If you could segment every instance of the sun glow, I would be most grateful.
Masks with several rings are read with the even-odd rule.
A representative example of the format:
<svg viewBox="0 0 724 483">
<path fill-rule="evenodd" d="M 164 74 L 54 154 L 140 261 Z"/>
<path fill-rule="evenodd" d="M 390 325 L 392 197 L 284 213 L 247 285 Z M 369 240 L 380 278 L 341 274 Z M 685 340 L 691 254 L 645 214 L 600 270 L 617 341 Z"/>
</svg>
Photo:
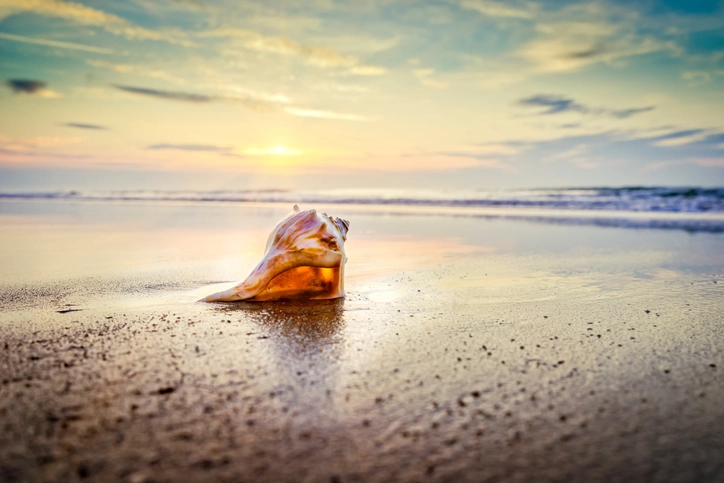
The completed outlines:
<svg viewBox="0 0 724 483">
<path fill-rule="evenodd" d="M 262 156 L 294 156 L 301 155 L 302 151 L 287 148 L 281 145 L 275 145 L 277 146 L 262 148 L 249 148 L 242 153 L 249 155 Z"/>
</svg>

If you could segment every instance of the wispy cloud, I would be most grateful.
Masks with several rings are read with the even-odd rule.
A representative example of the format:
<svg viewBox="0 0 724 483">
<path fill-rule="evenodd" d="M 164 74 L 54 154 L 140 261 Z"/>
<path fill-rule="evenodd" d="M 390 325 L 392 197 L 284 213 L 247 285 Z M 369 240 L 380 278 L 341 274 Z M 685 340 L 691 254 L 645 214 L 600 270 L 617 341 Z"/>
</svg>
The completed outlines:
<svg viewBox="0 0 724 483">
<path fill-rule="evenodd" d="M 46 156 L 52 157 L 54 156 L 61 157 L 62 155 L 58 150 L 77 143 L 81 141 L 81 138 L 75 137 L 71 138 L 59 137 L 43 137 L 21 138 L 13 138 L 0 134 L 0 154 L 6 155 L 0 157 L 0 161 L 11 160 L 21 160 L 27 157 L 32 158 Z"/>
<path fill-rule="evenodd" d="M 171 91 L 158 89 L 121 85 L 113 85 L 116 89 L 133 94 L 167 100 L 193 103 L 198 104 L 204 104 L 214 102 L 230 102 L 238 104 L 248 109 L 259 112 L 281 112 L 279 105 L 281 101 L 272 102 L 264 98 L 256 98 L 248 96 L 211 95 L 180 91 Z"/>
<path fill-rule="evenodd" d="M 490 0 L 460 0 L 460 6 L 467 9 L 472 10 L 484 15 L 495 18 L 514 18 L 531 19 L 538 9 L 538 4 L 531 2 L 502 2 Z"/>
<path fill-rule="evenodd" d="M 420 83 L 429 87 L 435 87 L 433 88 L 443 89 L 447 87 L 447 83 L 438 80 L 433 77 L 437 70 L 430 68 L 422 68 L 413 70 L 413 75 L 418 79 Z"/>
<path fill-rule="evenodd" d="M 286 95 L 279 93 L 268 93 L 250 89 L 236 85 L 217 85 L 216 88 L 223 91 L 231 93 L 229 98 L 236 99 L 240 98 L 247 99 L 255 99 L 260 101 L 264 101 L 272 103 L 287 104 L 291 102 L 291 99 Z"/>
<path fill-rule="evenodd" d="M 583 113 L 588 113 L 589 109 L 569 98 L 565 98 L 561 96 L 540 94 L 527 98 L 519 99 L 518 104 L 523 106 L 542 107 L 546 109 L 539 114 L 555 114 L 568 111 Z"/>
<path fill-rule="evenodd" d="M 195 152 L 228 152 L 232 150 L 232 148 L 227 146 L 222 146 L 203 144 L 169 144 L 163 143 L 161 144 L 155 144 L 147 146 L 147 150 L 177 150 Z"/>
<path fill-rule="evenodd" d="M 622 119 L 630 117 L 634 115 L 650 111 L 655 109 L 655 106 L 645 106 L 647 107 L 636 108 L 632 108 L 620 110 L 609 110 L 603 112 L 608 112 L 611 116 Z"/>
<path fill-rule="evenodd" d="M 0 19 L 16 13 L 29 12 L 43 16 L 61 18 L 81 25 L 96 26 L 114 34 L 131 39 L 165 41 L 187 46 L 194 45 L 179 31 L 157 31 L 144 28 L 134 24 L 116 15 L 77 3 L 58 0 L 2 0 L 3 9 L 0 13 Z"/>
<path fill-rule="evenodd" d="M 485 143 L 483 144 L 479 144 L 462 146 L 444 151 L 438 154 L 442 154 L 454 156 L 465 156 L 483 158 L 495 157 L 495 158 L 511 156 L 512 155 L 518 154 L 527 149 L 525 146 L 501 143 Z"/>
<path fill-rule="evenodd" d="M 550 162 L 559 161 L 563 160 L 576 167 L 584 169 L 596 169 L 599 165 L 591 160 L 586 156 L 588 152 L 588 146 L 584 143 L 579 144 L 576 144 L 567 149 L 562 150 L 543 158 L 545 161 Z"/>
<path fill-rule="evenodd" d="M 407 154 L 402 157 L 414 159 L 413 165 L 407 165 L 405 169 L 416 169 L 415 163 L 420 166 L 420 169 L 427 169 L 446 170 L 475 167 L 488 169 L 511 173 L 517 171 L 516 167 L 506 163 L 498 156 L 481 154 L 474 152 L 452 151 L 443 151 L 441 152 Z"/>
<path fill-rule="evenodd" d="M 111 54 L 115 53 L 113 50 L 109 49 L 68 42 L 37 38 L 4 33 L 0 33 L 0 39 L 10 40 L 17 42 L 41 45 L 50 47 L 84 51 L 102 54 Z"/>
<path fill-rule="evenodd" d="M 712 81 L 715 77 L 719 77 L 724 76 L 724 69 L 716 69 L 711 71 L 700 70 L 694 71 L 684 71 L 682 74 L 682 78 L 687 81 L 689 87 L 693 87 L 708 83 Z"/>
<path fill-rule="evenodd" d="M 345 75 L 368 76 L 380 76 L 386 74 L 387 70 L 384 68 L 376 66 L 361 65 L 355 66 L 345 71 Z"/>
<path fill-rule="evenodd" d="M 92 130 L 105 130 L 108 128 L 107 127 L 100 125 L 95 124 L 79 123 L 70 122 L 68 123 L 63 124 L 63 126 L 74 128 Z"/>
<path fill-rule="evenodd" d="M 566 72 L 575 71 L 594 63 L 619 64 L 624 58 L 665 50 L 676 52 L 680 51 L 677 45 L 670 41 L 662 40 L 661 36 L 643 35 L 638 31 L 638 16 L 635 10 L 622 7 L 612 7 L 604 4 L 591 2 L 584 4 L 574 4 L 543 16 L 542 20 L 534 25 L 535 38 L 517 49 L 516 55 L 534 65 L 536 70 L 542 72 Z"/>
<path fill-rule="evenodd" d="M 272 102 L 264 98 L 254 98 L 250 96 L 235 96 L 202 94 L 182 91 L 174 91 L 123 85 L 114 85 L 115 88 L 128 93 L 168 100 L 186 102 L 200 104 L 215 102 L 231 102 L 240 104 L 245 107 L 255 111 L 266 112 L 279 111 L 278 103 L 281 101 Z"/>
<path fill-rule="evenodd" d="M 711 130 L 697 129 L 695 130 L 691 130 L 679 131 L 668 134 L 653 142 L 653 146 L 666 147 L 676 147 L 704 141 L 712 135 L 714 134 Z"/>
<path fill-rule="evenodd" d="M 347 67 L 353 66 L 358 63 L 357 59 L 351 56 L 345 56 L 331 49 L 305 46 L 286 38 L 266 36 L 254 31 L 235 28 L 226 27 L 197 33 L 197 37 L 218 37 L 239 39 L 244 48 L 257 52 L 297 56 L 304 59 L 309 64 L 321 67 L 336 67 L 340 66 Z"/>
<path fill-rule="evenodd" d="M 55 98 L 62 97 L 60 94 L 46 88 L 47 84 L 42 81 L 26 79 L 9 79 L 5 82 L 15 94 L 25 94 L 48 98 Z"/>
<path fill-rule="evenodd" d="M 242 48 L 256 52 L 296 57 L 308 64 L 323 68 L 348 68 L 348 72 L 353 75 L 381 75 L 386 72 L 382 67 L 360 65 L 360 61 L 356 57 L 340 53 L 333 49 L 320 47 L 305 46 L 293 40 L 281 37 L 267 36 L 251 30 L 228 27 L 214 29 L 196 33 L 195 36 L 201 38 L 210 38 L 217 37 L 237 40 Z"/>
<path fill-rule="evenodd" d="M 574 112 L 586 115 L 590 114 L 592 115 L 607 116 L 622 119 L 653 110 L 656 106 L 649 106 L 637 108 L 619 109 L 597 108 L 587 106 L 580 103 L 571 98 L 555 95 L 539 94 L 526 98 L 520 99 L 517 103 L 522 106 L 531 107 L 541 107 L 545 109 L 538 114 L 545 115 L 550 115 L 568 112 Z"/>
<path fill-rule="evenodd" d="M 114 88 L 127 92 L 144 96 L 153 97 L 169 100 L 198 103 L 206 103 L 219 99 L 211 96 L 200 94 L 175 91 L 170 91 L 155 89 L 130 86 L 120 85 L 114 85 Z"/>
<path fill-rule="evenodd" d="M 219 101 L 238 103 L 249 109 L 262 112 L 281 112 L 295 116 L 304 117 L 353 121 L 366 121 L 370 119 L 359 115 L 322 110 L 316 110 L 290 106 L 282 108 L 281 105 L 288 103 L 288 98 L 281 96 L 268 97 L 268 94 L 261 98 L 221 95 L 211 95 L 177 91 L 173 91 L 121 85 L 114 85 L 115 88 L 129 93 L 162 99 L 200 104 Z"/>
<path fill-rule="evenodd" d="M 720 168 L 724 167 L 724 156 L 719 158 L 697 158 L 692 160 L 693 163 L 704 167 L 716 167 Z"/>
<path fill-rule="evenodd" d="M 154 68 L 150 68 L 143 66 L 130 64 L 109 62 L 95 59 L 86 59 L 85 63 L 94 67 L 108 69 L 118 73 L 127 74 L 131 73 L 153 78 L 165 80 L 180 84 L 185 84 L 185 82 L 182 78 L 174 76 L 162 70 Z"/>
<path fill-rule="evenodd" d="M 290 107 L 285 109 L 285 112 L 294 116 L 327 119 L 333 119 L 355 121 L 367 121 L 370 119 L 360 115 L 340 113 L 331 111 L 314 110 L 310 109 L 303 109 Z"/>
</svg>

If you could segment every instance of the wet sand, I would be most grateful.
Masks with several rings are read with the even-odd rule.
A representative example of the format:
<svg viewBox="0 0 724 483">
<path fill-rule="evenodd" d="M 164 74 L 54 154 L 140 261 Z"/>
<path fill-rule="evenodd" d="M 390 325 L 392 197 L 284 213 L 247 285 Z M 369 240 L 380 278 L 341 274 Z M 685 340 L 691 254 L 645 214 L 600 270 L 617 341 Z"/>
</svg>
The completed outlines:
<svg viewBox="0 0 724 483">
<path fill-rule="evenodd" d="M 350 219 L 346 300 L 309 302 L 205 304 L 193 301 L 247 275 L 263 247 L 266 234 L 288 207 L 255 208 L 98 204 L 79 205 L 5 204 L 0 218 L 5 232 L 14 234 L 3 241 L 0 328 L 0 481 L 590 481 L 721 481 L 724 477 L 724 311 L 723 296 L 724 236 L 718 234 L 542 223 L 443 216 L 371 214 L 338 206 L 327 211 Z"/>
</svg>

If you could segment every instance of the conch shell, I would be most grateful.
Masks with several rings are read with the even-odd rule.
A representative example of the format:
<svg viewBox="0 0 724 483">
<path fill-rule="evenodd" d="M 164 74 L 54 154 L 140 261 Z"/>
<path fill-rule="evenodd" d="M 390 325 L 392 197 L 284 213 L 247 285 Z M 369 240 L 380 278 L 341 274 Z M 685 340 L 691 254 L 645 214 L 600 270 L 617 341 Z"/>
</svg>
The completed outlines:
<svg viewBox="0 0 724 483">
<path fill-rule="evenodd" d="M 203 300 L 207 302 L 228 301 L 260 301 L 293 298 L 320 299 L 331 299 L 344 297 L 344 267 L 346 260 L 344 245 L 349 226 L 348 221 L 312 210 L 302 211 L 295 205 L 293 211 L 281 221 L 269 236 L 266 246 L 264 258 L 246 279 L 231 289 L 210 295 Z"/>
</svg>

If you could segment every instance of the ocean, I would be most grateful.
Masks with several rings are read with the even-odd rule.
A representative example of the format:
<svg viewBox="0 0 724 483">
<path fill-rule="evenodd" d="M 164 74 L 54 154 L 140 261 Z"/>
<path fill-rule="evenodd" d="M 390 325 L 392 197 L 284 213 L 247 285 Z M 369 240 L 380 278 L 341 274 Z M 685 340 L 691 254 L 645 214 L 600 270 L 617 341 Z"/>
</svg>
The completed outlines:
<svg viewBox="0 0 724 483">
<path fill-rule="evenodd" d="M 0 192 L 0 201 L 28 201 L 37 200 L 67 202 L 117 202 L 219 204 L 298 204 L 303 208 L 330 205 L 356 206 L 369 212 L 398 213 L 428 213 L 491 218 L 522 218 L 540 222 L 657 229 L 678 229 L 694 232 L 724 233 L 724 188 L 684 187 L 595 187 L 591 188 L 574 188 L 507 190 L 338 189 L 304 190 L 270 189 L 202 191 L 182 190 L 142 190 L 86 191 L 67 190 L 36 192 Z"/>
<path fill-rule="evenodd" d="M 0 199 L 50 199 L 88 201 L 110 200 L 119 201 L 172 201 L 203 202 L 341 204 L 417 206 L 541 208 L 560 210 L 587 210 L 633 212 L 708 213 L 724 213 L 724 188 L 680 187 L 598 187 L 594 188 L 571 188 L 485 191 L 481 190 L 411 190 L 365 189 L 314 190 L 304 191 L 276 189 L 202 191 L 136 190 L 96 191 L 0 192 Z"/>
</svg>

